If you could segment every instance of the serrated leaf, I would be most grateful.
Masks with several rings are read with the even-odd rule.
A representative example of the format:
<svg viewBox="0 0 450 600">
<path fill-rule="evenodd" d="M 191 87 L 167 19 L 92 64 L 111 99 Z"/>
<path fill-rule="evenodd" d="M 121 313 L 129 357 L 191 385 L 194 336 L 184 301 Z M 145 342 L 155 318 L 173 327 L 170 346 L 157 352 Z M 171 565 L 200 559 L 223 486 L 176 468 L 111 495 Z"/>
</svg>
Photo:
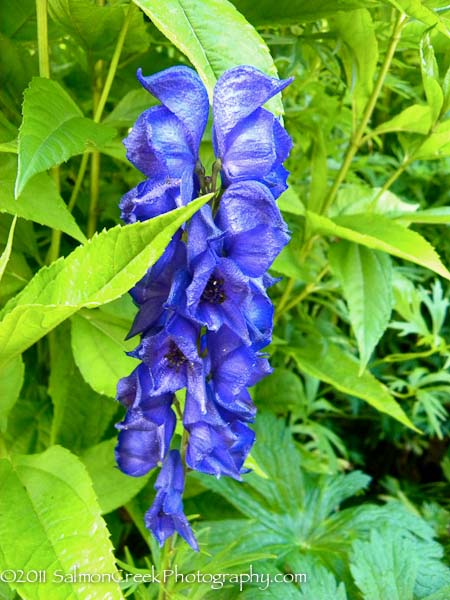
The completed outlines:
<svg viewBox="0 0 450 600">
<path fill-rule="evenodd" d="M 392 277 L 392 267 L 390 258 L 387 254 L 344 240 L 330 246 L 329 257 L 331 266 L 341 284 L 346 302 L 349 308 L 351 324 L 357 340 L 360 357 L 360 372 L 363 372 L 377 343 L 388 326 L 393 306 Z"/>
<path fill-rule="evenodd" d="M 187 56 L 196 69 L 207 89 L 211 100 L 214 86 L 218 78 L 229 68 L 243 64 L 250 64 L 273 76 L 277 76 L 277 71 L 266 44 L 256 31 L 228 0 L 166 0 L 162 3 L 158 0 L 133 0 L 173 44 Z M 275 114 L 282 114 L 282 104 L 279 95 L 267 104 Z"/>
<path fill-rule="evenodd" d="M 131 477 L 123 474 L 117 467 L 114 456 L 114 449 L 117 444 L 117 438 L 113 438 L 102 442 L 88 449 L 81 457 L 93 482 L 94 490 L 99 502 L 102 514 L 108 513 L 126 504 L 140 491 L 144 488 L 148 481 L 150 475 L 139 477 Z"/>
<path fill-rule="evenodd" d="M 90 583 L 76 577 L 74 582 L 53 581 L 55 572 L 74 575 L 77 568 L 79 573 L 114 574 L 119 577 L 114 563 L 112 546 L 89 477 L 82 463 L 66 449 L 56 446 L 41 454 L 15 457 L 13 463 L 6 459 L 0 459 L 0 545 L 4 569 L 47 570 L 47 583 L 21 583 L 11 584 L 25 600 L 65 600 L 69 598 L 84 600 L 88 597 L 100 600 L 108 599 L 114 600 L 123 598 L 117 583 L 107 582 Z"/>
<path fill-rule="evenodd" d="M 17 167 L 15 158 L 0 159 L 3 175 L 0 190 L 0 211 L 20 217 L 64 232 L 84 244 L 86 238 L 58 192 L 55 182 L 47 174 L 43 173 L 36 175 L 30 179 L 17 199 L 14 198 L 14 185 Z"/>
<path fill-rule="evenodd" d="M 17 177 L 15 187 L 15 198 L 19 197 L 29 179 L 33 176 L 65 161 L 72 156 L 83 153 L 89 146 L 99 147 L 112 140 L 115 134 L 115 130 L 103 125 L 98 124 L 89 119 L 84 117 L 80 109 L 65 90 L 57 82 L 44 78 L 34 77 L 24 94 L 23 111 L 23 120 L 19 131 L 18 150 L 19 159 Z"/>
<path fill-rule="evenodd" d="M 410 539 L 403 537 L 397 529 L 386 528 L 382 532 L 372 531 L 369 542 L 354 541 L 350 568 L 355 581 L 365 600 L 384 600 L 388 598 L 392 600 L 414 600 L 413 592 L 420 558 L 416 553 L 415 543 Z M 384 574 L 380 578 L 380 573 Z"/>
<path fill-rule="evenodd" d="M 50 372 L 48 392 L 52 400 L 53 408 L 53 416 L 51 428 L 51 444 L 60 444 L 74 452 L 79 453 L 99 442 L 105 432 L 118 408 L 117 403 L 105 396 L 96 393 L 83 379 L 75 363 L 71 350 L 69 328 L 68 324 L 62 324 L 52 335 L 50 347 Z"/>
<path fill-rule="evenodd" d="M 0 432 L 3 433 L 6 429 L 8 415 L 14 405 L 18 399 L 23 384 L 24 376 L 24 365 L 21 357 L 19 356 L 12 360 L 2 368 L 0 370 Z"/>
<path fill-rule="evenodd" d="M 450 280 L 450 272 L 442 263 L 438 255 L 429 242 L 419 234 L 406 228 L 392 220 L 380 214 L 359 214 L 339 216 L 332 219 L 307 211 L 307 218 L 312 228 L 315 232 L 334 236 L 358 243 L 375 250 L 380 250 L 430 269 L 445 278 Z"/>
<path fill-rule="evenodd" d="M 211 198 L 211 194 L 192 202 L 187 206 L 146 221 L 124 226 L 120 225 L 96 235 L 83 246 L 79 247 L 66 257 L 60 259 L 49 267 L 41 269 L 22 291 L 7 303 L 0 315 L 0 365 L 23 351 L 63 321 L 83 307 L 96 307 L 116 299 L 128 291 L 146 272 L 149 267 L 159 258 L 177 229 Z"/>
<path fill-rule="evenodd" d="M 300 370 L 314 377 L 331 385 L 343 393 L 363 399 L 379 411 L 387 414 L 412 429 L 418 431 L 397 402 L 391 395 L 386 387 L 370 373 L 366 371 L 360 375 L 358 361 L 352 356 L 342 350 L 330 340 L 316 336 L 308 338 L 304 347 L 298 348 L 291 348 L 287 350 L 297 363 Z"/>
<path fill-rule="evenodd" d="M 124 323 L 100 310 L 82 310 L 72 318 L 72 345 L 75 361 L 83 377 L 96 392 L 115 398 L 117 382 L 121 378 L 129 374 L 138 364 L 138 360 L 126 355 L 126 351 L 132 350 L 137 344 L 131 340 L 124 341 L 130 329 L 131 323 Z"/>
</svg>

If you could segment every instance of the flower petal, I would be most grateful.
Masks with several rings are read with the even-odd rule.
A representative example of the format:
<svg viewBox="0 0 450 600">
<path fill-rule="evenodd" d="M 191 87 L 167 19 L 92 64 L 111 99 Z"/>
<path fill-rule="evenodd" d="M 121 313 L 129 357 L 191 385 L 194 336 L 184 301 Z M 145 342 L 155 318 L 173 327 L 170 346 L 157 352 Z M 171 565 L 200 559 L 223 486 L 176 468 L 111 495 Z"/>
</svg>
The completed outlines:
<svg viewBox="0 0 450 600">
<path fill-rule="evenodd" d="M 238 122 L 244 119 L 292 82 L 293 79 L 281 80 L 269 76 L 249 65 L 242 65 L 226 71 L 220 78 L 215 85 L 213 107 L 215 127 L 218 142 L 220 147 L 228 133 L 236 126 Z"/>
<path fill-rule="evenodd" d="M 179 119 L 184 125 L 189 133 L 192 153 L 197 156 L 200 143 L 208 119 L 209 103 L 207 92 L 200 78 L 194 70 L 185 66 L 176 66 L 147 77 L 143 76 L 140 68 L 137 72 L 137 77 L 141 84 Z"/>
</svg>

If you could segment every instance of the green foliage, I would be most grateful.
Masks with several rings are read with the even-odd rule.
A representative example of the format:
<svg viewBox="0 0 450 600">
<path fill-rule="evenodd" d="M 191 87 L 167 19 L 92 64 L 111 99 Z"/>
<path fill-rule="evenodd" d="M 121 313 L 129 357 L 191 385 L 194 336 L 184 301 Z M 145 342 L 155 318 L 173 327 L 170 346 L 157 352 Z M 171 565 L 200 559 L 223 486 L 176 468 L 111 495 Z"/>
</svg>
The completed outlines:
<svg viewBox="0 0 450 600">
<path fill-rule="evenodd" d="M 0 364 L 21 352 L 63 321 L 83 307 L 95 307 L 118 298 L 133 286 L 159 257 L 174 233 L 184 221 L 209 199 L 207 195 L 195 202 L 175 211 L 176 215 L 169 213 L 147 221 L 125 226 L 117 226 L 96 236 L 85 245 L 78 248 L 66 258 L 53 263 L 50 267 L 41 269 L 21 293 L 8 303 L 1 314 L 0 329 Z M 102 265 L 102 270 L 97 269 L 98 265 Z"/>
<path fill-rule="evenodd" d="M 114 131 L 91 121 L 85 118 L 77 105 L 60 85 L 53 81 L 42 78 L 34 78 L 24 95 L 23 110 L 23 120 L 20 128 L 18 144 L 18 155 L 19 159 L 15 191 L 16 198 L 18 197 L 31 177 L 65 161 L 72 156 L 83 153 L 88 145 L 100 147 L 113 138 Z"/>
<path fill-rule="evenodd" d="M 450 10 L 445 0 L 107 0 L 48 0 L 48 35 L 37 29 L 37 8 L 46 2 L 0 2 L 0 569 L 47 570 L 47 583 L 0 583 L 0 599 L 121 598 L 144 600 L 193 598 L 327 600 L 447 600 L 450 596 L 450 450 L 450 338 L 450 193 Z M 122 226 L 117 202 L 143 178 L 128 162 L 121 141 L 140 113 L 159 102 L 135 82 L 138 66 L 146 75 L 180 63 L 195 67 L 212 97 L 215 82 L 228 67 L 250 63 L 270 74 L 295 81 L 267 107 L 282 118 L 294 144 L 288 163 L 290 188 L 277 200 L 293 238 L 273 265 L 272 274 L 283 278 L 269 290 L 275 305 L 274 339 L 268 350 L 274 372 L 251 391 L 257 406 L 256 444 L 246 464 L 252 470 L 239 482 L 188 473 L 184 507 L 201 545 L 197 555 L 180 539 L 162 550 L 144 527 L 144 515 L 154 496 L 155 472 L 139 478 L 126 477 L 115 467 L 116 423 L 124 414 L 115 399 L 117 380 L 130 373 L 137 361 L 124 353 L 137 344 L 125 337 L 137 312 L 127 292 L 160 256 L 175 232 L 209 197 L 144 223 Z M 164 584 L 136 582 L 51 583 L 54 570 L 117 574 L 114 558 L 124 573 L 141 575 L 177 568 L 180 573 L 272 577 L 266 589 L 254 580 L 232 580 L 213 590 L 211 584 L 171 579 Z M 212 162 L 211 126 L 201 149 L 203 162 Z"/>
<path fill-rule="evenodd" d="M 45 453 L 31 456 L 16 456 L 13 462 L 4 458 L 0 459 L 0 483 L 2 490 L 0 502 L 0 529 L 2 562 L 3 568 L 39 570 L 51 565 L 56 574 L 74 573 L 75 563 L 85 573 L 116 573 L 112 552 L 112 548 L 105 524 L 100 515 L 99 507 L 86 471 L 80 461 L 68 451 L 57 445 L 48 449 Z M 12 584 L 22 597 L 27 599 L 55 598 L 53 599 L 85 598 L 87 593 L 118 599 L 122 597 L 117 583 L 85 583 L 81 581 L 65 582 L 50 580 L 37 586 L 34 582 Z M 17 538 L 23 542 L 18 546 Z"/>
</svg>

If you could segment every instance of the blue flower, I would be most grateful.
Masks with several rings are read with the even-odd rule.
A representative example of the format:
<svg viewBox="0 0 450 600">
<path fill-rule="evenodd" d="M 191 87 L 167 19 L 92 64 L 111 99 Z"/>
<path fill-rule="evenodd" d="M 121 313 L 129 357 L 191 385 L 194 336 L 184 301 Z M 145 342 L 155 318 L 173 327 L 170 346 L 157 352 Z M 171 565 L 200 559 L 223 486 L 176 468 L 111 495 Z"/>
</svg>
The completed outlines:
<svg viewBox="0 0 450 600">
<path fill-rule="evenodd" d="M 152 393 L 156 395 L 174 392 L 185 387 L 196 390 L 201 398 L 204 382 L 204 364 L 198 354 L 197 343 L 200 331 L 200 327 L 178 315 L 174 314 L 169 319 L 161 331 L 151 336 L 143 336 L 140 345 L 130 354 L 142 360 L 148 368 L 151 385 Z"/>
<path fill-rule="evenodd" d="M 171 407 L 174 397 L 171 393 L 156 396 L 151 393 L 151 380 L 149 370 L 144 364 L 140 364 L 128 377 L 121 379 L 118 385 L 117 399 L 128 408 L 125 420 L 115 426 L 120 430 L 115 452 L 116 460 L 120 469 L 125 473 L 132 476 L 141 476 L 145 474 L 163 460 L 169 449 L 176 424 L 176 417 Z"/>
<path fill-rule="evenodd" d="M 139 308 L 128 337 L 132 337 L 139 333 L 151 334 L 161 329 L 167 319 L 167 312 L 164 307 L 169 296 L 175 274 L 186 267 L 186 246 L 181 240 L 181 232 L 178 232 L 167 247 L 160 258 L 148 271 L 144 278 L 140 280 L 130 292 L 133 299 Z"/>
<path fill-rule="evenodd" d="M 237 264 L 242 273 L 250 277 L 260 277 L 269 269 L 276 257 L 288 242 L 290 237 L 285 223 L 271 193 L 266 186 L 255 181 L 243 181 L 243 182 L 231 184 L 226 190 L 221 199 L 215 222 L 218 228 L 223 232 L 223 253 Z"/>
<path fill-rule="evenodd" d="M 235 415 L 222 410 L 216 403 L 213 384 L 207 382 L 206 389 L 207 398 L 205 408 L 200 407 L 195 397 L 187 392 L 185 409 L 183 417 L 183 425 L 188 430 L 189 434 L 186 456 L 186 464 L 194 470 L 219 477 L 228 476 L 238 480 L 242 479 L 241 474 L 245 471 L 243 465 L 254 442 L 255 433 Z"/>
<path fill-rule="evenodd" d="M 282 123 L 262 106 L 291 82 L 274 79 L 247 65 L 227 71 L 216 83 L 213 101 L 213 146 L 217 158 L 209 178 L 199 159 L 199 150 L 209 113 L 207 93 L 197 73 L 186 67 L 174 67 L 146 78 L 138 71 L 139 82 L 162 103 L 142 113 L 125 141 L 128 159 L 148 178 L 125 195 L 120 203 L 122 219 L 129 223 L 145 220 L 186 204 L 199 193 L 214 192 L 214 199 L 198 211 L 175 235 L 163 254 L 131 292 L 139 310 L 128 337 L 141 333 L 140 345 L 130 354 L 143 361 L 132 374 L 118 383 L 118 398 L 128 411 L 123 421 L 117 425 L 120 433 L 115 457 L 121 470 L 137 477 L 163 462 L 155 487 L 157 491 L 154 503 L 146 515 L 146 524 L 161 544 L 176 531 L 197 551 L 197 543 L 183 511 L 182 496 L 184 485 L 183 461 L 192 469 L 218 477 L 229 476 L 241 481 L 245 462 L 256 437 L 249 425 L 255 418 L 256 409 L 248 390 L 272 370 L 262 350 L 272 340 L 273 306 L 266 290 L 276 281 L 266 273 L 289 239 L 289 232 L 275 201 L 286 187 L 287 172 L 283 166 L 292 145 Z M 186 387 L 182 423 L 189 436 L 183 436 L 181 451 L 170 450 L 176 422 L 173 403 L 182 411 L 173 393 Z M 217 188 L 217 173 L 221 173 L 221 184 Z"/>
<path fill-rule="evenodd" d="M 292 146 L 291 140 L 277 118 L 261 106 L 291 83 L 293 79 L 281 80 L 270 77 L 251 66 L 239 66 L 225 72 L 218 80 L 214 90 L 213 109 L 214 120 L 213 137 L 216 156 L 221 159 L 223 183 L 225 187 L 234 182 L 245 180 L 255 180 L 265 184 L 276 198 L 287 188 L 286 181 L 288 173 L 282 165 L 288 156 Z"/>
<path fill-rule="evenodd" d="M 153 533 L 162 547 L 167 538 L 178 532 L 194 550 L 199 551 L 198 545 L 189 523 L 183 511 L 182 495 L 184 490 L 184 473 L 179 450 L 171 450 L 164 462 L 155 484 L 157 492 L 154 502 L 145 516 L 145 524 Z"/>
</svg>

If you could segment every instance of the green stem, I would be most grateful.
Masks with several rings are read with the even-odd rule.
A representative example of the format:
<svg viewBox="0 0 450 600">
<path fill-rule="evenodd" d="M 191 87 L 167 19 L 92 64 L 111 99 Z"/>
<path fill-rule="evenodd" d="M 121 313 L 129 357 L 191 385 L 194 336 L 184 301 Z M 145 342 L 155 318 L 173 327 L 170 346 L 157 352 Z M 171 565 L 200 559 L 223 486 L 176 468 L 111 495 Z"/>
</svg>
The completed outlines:
<svg viewBox="0 0 450 600">
<path fill-rule="evenodd" d="M 50 65 L 49 60 L 48 37 L 48 18 L 47 14 L 48 0 L 36 0 L 37 22 L 38 49 L 39 63 L 39 73 L 40 77 L 50 78 Z"/>
<path fill-rule="evenodd" d="M 316 290 L 317 285 L 329 271 L 329 265 L 326 265 L 321 271 L 318 275 L 314 282 L 312 282 L 305 286 L 301 293 L 290 301 L 292 302 L 287 303 L 284 310 L 286 312 L 298 304 L 305 299 L 305 298 Z"/>
<path fill-rule="evenodd" d="M 102 62 L 98 62 L 96 67 L 97 75 L 94 87 L 94 115 L 93 119 L 96 123 L 100 122 L 111 88 L 117 69 L 133 12 L 135 6 L 131 3 L 129 7 L 120 32 L 117 41 L 105 81 L 101 93 L 99 93 L 99 84 L 101 80 Z M 97 218 L 99 191 L 100 169 L 100 152 L 94 151 L 91 158 L 91 191 L 87 230 L 87 235 L 89 238 L 93 236 L 97 228 Z"/>
<path fill-rule="evenodd" d="M 160 572 L 161 576 L 163 575 L 165 570 L 169 570 L 171 562 L 171 541 L 169 537 L 165 542 L 163 547 L 161 559 L 161 567 Z M 166 600 L 167 596 L 166 593 L 165 582 L 161 581 L 158 592 L 158 600 Z"/>
<path fill-rule="evenodd" d="M 109 95 L 110 91 L 117 69 L 119 63 L 120 57 L 129 27 L 134 8 L 134 4 L 131 2 L 118 37 L 116 45 L 107 74 L 104 86 L 95 111 L 94 118 L 94 122 L 100 122 L 101 117 Z"/>
<path fill-rule="evenodd" d="M 407 17 L 404 13 L 399 13 L 396 19 L 390 41 L 379 75 L 365 109 L 359 125 L 352 136 L 344 157 L 343 162 L 334 182 L 322 207 L 321 214 L 326 213 L 329 208 L 333 203 L 339 188 L 345 179 L 347 175 L 354 157 L 360 146 L 366 127 L 369 122 L 385 81 L 386 76 L 390 68 L 396 49 L 401 37 L 401 32 Z"/>
<path fill-rule="evenodd" d="M 407 167 L 412 163 L 412 159 L 408 159 L 401 163 L 399 166 L 392 174 L 374 198 L 373 203 L 375 204 L 379 199 L 395 182 L 403 173 Z"/>
<path fill-rule="evenodd" d="M 274 322 L 276 322 L 281 314 L 285 306 L 288 301 L 289 297 L 295 283 L 295 278 L 289 278 L 283 293 L 281 297 L 279 302 L 278 302 L 274 317 Z"/>
</svg>

